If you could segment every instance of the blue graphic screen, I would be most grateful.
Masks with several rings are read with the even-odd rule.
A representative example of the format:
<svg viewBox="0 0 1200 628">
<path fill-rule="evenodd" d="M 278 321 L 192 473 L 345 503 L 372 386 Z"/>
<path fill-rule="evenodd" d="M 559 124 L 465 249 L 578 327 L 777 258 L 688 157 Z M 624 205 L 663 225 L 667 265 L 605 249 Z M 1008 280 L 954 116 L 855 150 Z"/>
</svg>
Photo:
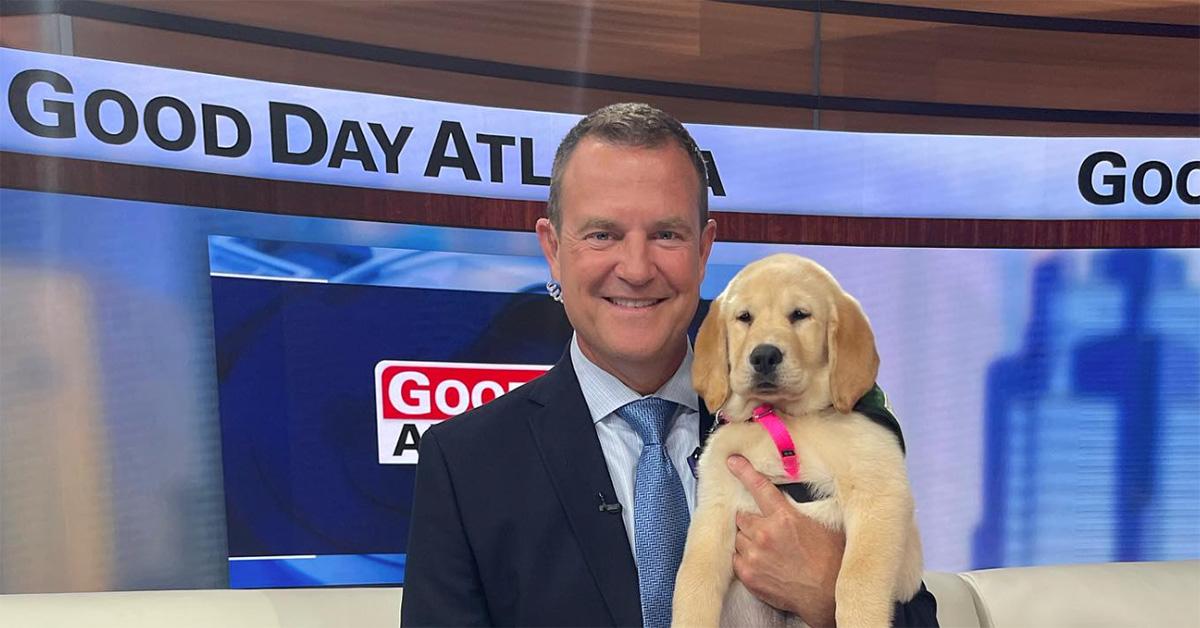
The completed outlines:
<svg viewBox="0 0 1200 628">
<path fill-rule="evenodd" d="M 443 362 L 509 362 L 553 364 L 571 334 L 561 310 L 543 295 L 495 293 L 264 280 L 214 276 L 212 287 L 229 546 L 231 585 L 252 587 L 402 582 L 415 466 L 378 463 L 375 416 L 375 364 L 395 358 Z M 328 572 L 333 564 L 353 567 L 342 575 Z"/>
</svg>

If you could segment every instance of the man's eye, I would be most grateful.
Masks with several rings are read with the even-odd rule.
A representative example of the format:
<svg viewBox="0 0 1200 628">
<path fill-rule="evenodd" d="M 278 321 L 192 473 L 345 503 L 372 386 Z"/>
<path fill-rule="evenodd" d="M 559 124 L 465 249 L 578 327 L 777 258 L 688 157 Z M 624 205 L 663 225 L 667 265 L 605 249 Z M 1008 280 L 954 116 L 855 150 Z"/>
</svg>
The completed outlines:
<svg viewBox="0 0 1200 628">
<path fill-rule="evenodd" d="M 602 241 L 608 241 L 614 238 L 610 232 L 594 232 L 585 237 L 592 239 Z"/>
<path fill-rule="evenodd" d="M 791 322 L 795 323 L 796 322 L 809 318 L 811 314 L 800 309 L 795 309 L 789 316 Z"/>
<path fill-rule="evenodd" d="M 657 239 L 668 240 L 675 240 L 679 239 L 679 234 L 675 232 L 669 231 L 660 231 L 657 235 Z"/>
<path fill-rule="evenodd" d="M 748 324 L 752 322 L 753 318 L 749 312 L 743 311 L 737 316 L 736 320 Z"/>
</svg>

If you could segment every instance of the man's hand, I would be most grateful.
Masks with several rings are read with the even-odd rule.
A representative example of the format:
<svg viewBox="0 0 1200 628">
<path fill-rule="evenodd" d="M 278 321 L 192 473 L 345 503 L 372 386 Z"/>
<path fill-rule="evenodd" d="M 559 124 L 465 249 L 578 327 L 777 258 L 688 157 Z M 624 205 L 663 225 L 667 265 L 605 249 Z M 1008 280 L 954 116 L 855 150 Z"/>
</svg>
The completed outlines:
<svg viewBox="0 0 1200 628">
<path fill-rule="evenodd" d="M 794 613 L 814 628 L 836 625 L 834 592 L 845 546 L 845 534 L 830 530 L 816 521 L 799 513 L 785 496 L 768 478 L 757 472 L 745 458 L 735 455 L 727 458 L 727 466 L 751 494 L 763 514 L 738 513 L 736 520 L 738 529 L 733 560 L 734 574 L 755 596 L 774 607 Z"/>
</svg>

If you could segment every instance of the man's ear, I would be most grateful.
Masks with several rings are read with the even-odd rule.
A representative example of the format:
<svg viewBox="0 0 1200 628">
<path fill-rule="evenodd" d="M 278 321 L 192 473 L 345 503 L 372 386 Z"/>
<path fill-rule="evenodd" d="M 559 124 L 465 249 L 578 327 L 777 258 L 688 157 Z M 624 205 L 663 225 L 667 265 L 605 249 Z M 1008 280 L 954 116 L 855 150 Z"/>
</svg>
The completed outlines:
<svg viewBox="0 0 1200 628">
<path fill-rule="evenodd" d="M 544 256 L 550 268 L 551 274 L 555 281 L 560 281 L 560 272 L 558 260 L 558 251 L 560 244 L 557 230 L 548 218 L 539 218 L 536 224 L 535 231 Z"/>
<path fill-rule="evenodd" d="M 717 224 L 715 220 L 709 219 L 705 225 L 702 225 L 699 242 L 700 246 L 700 262 L 701 266 L 700 273 L 700 279 L 702 283 L 706 273 L 707 264 L 716 235 Z"/>
<path fill-rule="evenodd" d="M 726 328 L 727 322 L 722 314 L 722 295 L 712 301 L 709 310 L 699 330 L 696 338 L 692 371 L 693 385 L 711 412 L 715 412 L 720 409 L 730 395 L 729 380 L 729 365 Z"/>
<path fill-rule="evenodd" d="M 829 368 L 830 392 L 834 407 L 841 413 L 849 413 L 861 397 L 874 386 L 878 374 L 879 360 L 873 334 L 866 316 L 857 300 L 843 292 L 834 297 L 831 320 L 828 328 Z"/>
</svg>

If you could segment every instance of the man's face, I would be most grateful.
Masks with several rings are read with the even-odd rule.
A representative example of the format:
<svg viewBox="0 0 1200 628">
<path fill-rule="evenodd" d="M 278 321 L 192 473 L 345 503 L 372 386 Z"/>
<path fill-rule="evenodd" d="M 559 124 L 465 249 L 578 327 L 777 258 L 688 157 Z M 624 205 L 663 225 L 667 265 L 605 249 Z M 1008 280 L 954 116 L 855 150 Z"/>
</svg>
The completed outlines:
<svg viewBox="0 0 1200 628">
<path fill-rule="evenodd" d="M 699 225 L 698 202 L 699 182 L 688 155 L 670 140 L 657 148 L 624 147 L 587 137 L 578 144 L 563 174 L 561 202 L 561 231 L 556 231 L 546 218 L 538 222 L 537 233 L 554 278 L 562 285 L 564 306 L 584 354 L 602 368 L 617 375 L 635 370 L 671 369 L 662 376 L 669 377 L 686 351 L 685 333 L 698 305 L 699 288 L 715 233 L 714 223 Z"/>
</svg>

